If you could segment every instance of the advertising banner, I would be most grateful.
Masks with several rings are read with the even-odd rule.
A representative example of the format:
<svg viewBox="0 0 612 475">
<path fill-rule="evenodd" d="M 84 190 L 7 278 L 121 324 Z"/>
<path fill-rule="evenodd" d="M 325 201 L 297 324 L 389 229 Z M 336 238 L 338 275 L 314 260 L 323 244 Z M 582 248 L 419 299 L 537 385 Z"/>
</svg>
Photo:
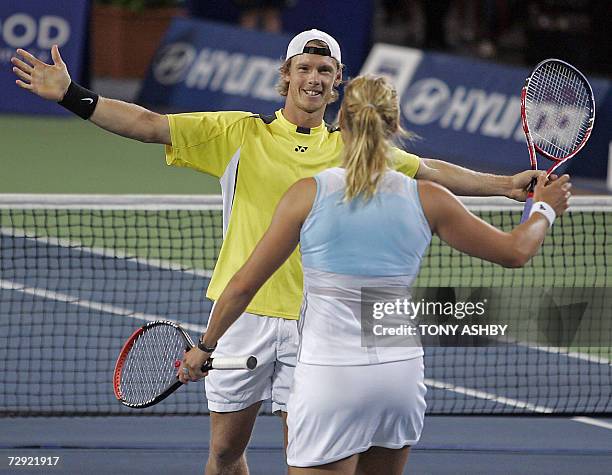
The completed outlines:
<svg viewBox="0 0 612 475">
<path fill-rule="evenodd" d="M 70 67 L 70 72 L 73 79 L 79 82 L 83 69 L 84 49 L 86 45 L 89 2 L 82 0 L 30 0 L 26 2 L 9 1 L 0 2 L 0 113 L 47 114 L 68 114 L 63 108 L 51 102 L 43 100 L 29 92 L 18 87 L 15 83 L 16 77 L 12 70 L 10 60 L 18 47 L 27 50 L 45 62 L 51 63 L 50 49 L 54 44 L 58 44 L 63 59 Z"/>
<path fill-rule="evenodd" d="M 285 99 L 274 89 L 279 77 L 278 69 L 291 37 L 246 30 L 231 26 L 195 20 L 177 18 L 173 22 L 157 52 L 144 83 L 139 100 L 144 103 L 156 105 L 179 111 L 241 110 L 269 114 L 283 105 Z"/>
<path fill-rule="evenodd" d="M 377 44 L 372 49 L 360 73 L 378 74 L 388 76 L 397 88 L 400 98 L 403 127 L 419 136 L 406 144 L 406 148 L 424 157 L 439 158 L 475 169 L 499 173 L 513 173 L 529 168 L 529 157 L 520 118 L 520 91 L 530 70 L 442 54 L 427 54 L 420 50 L 389 45 Z M 596 117 L 594 130 L 589 142 L 577 157 L 573 158 L 564 169 L 574 175 L 604 179 L 607 173 L 609 144 L 612 140 L 612 94 L 610 81 L 589 78 L 596 100 Z M 552 163 L 542 158 L 539 163 L 539 169 L 547 169 Z"/>
</svg>

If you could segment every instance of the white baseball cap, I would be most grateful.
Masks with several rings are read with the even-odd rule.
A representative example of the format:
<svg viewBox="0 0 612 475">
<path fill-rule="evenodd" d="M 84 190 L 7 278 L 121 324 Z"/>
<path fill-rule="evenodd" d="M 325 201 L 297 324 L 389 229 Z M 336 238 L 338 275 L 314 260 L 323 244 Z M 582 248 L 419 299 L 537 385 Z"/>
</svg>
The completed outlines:
<svg viewBox="0 0 612 475">
<path fill-rule="evenodd" d="M 305 53 L 309 53 L 318 54 L 326 56 L 330 56 L 342 64 L 340 47 L 337 41 L 330 35 L 322 31 L 316 29 L 312 29 L 300 33 L 293 38 L 289 44 L 287 50 L 286 59 L 289 59 L 294 56 Z M 328 47 L 329 51 L 327 54 L 323 48 L 313 48 L 311 51 L 310 48 L 306 48 L 306 44 L 313 40 L 319 40 L 324 42 Z"/>
</svg>

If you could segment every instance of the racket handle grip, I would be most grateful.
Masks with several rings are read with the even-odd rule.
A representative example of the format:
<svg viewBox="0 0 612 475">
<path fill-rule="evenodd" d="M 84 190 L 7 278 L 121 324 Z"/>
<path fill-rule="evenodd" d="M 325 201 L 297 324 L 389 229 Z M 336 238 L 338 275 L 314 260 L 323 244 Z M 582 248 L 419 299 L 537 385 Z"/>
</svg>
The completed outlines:
<svg viewBox="0 0 612 475">
<path fill-rule="evenodd" d="M 533 197 L 534 190 L 536 185 L 537 185 L 537 178 L 533 177 L 535 178 L 532 178 L 528 186 L 527 185 L 528 197 Z"/>
<path fill-rule="evenodd" d="M 529 219 L 530 212 L 532 207 L 533 201 L 534 190 L 538 180 L 534 177 L 530 182 L 527 188 L 528 194 L 525 204 L 522 216 L 520 222 L 521 224 Z"/>
<path fill-rule="evenodd" d="M 238 369 L 252 370 L 256 368 L 258 363 L 256 357 L 251 355 L 252 356 L 227 357 L 211 358 L 201 367 L 202 373 L 212 369 L 219 370 L 240 370 Z"/>
<path fill-rule="evenodd" d="M 525 204 L 522 216 L 520 222 L 521 224 L 525 222 L 529 219 L 530 213 L 532 207 L 533 201 L 533 193 L 529 193 L 529 194 L 525 202 Z"/>
</svg>

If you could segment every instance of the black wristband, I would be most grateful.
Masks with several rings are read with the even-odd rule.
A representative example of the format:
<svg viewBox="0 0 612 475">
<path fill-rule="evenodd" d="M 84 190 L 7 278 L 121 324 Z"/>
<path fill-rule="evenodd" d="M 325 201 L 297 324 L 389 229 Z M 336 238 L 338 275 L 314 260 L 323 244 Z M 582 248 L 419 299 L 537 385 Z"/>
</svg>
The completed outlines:
<svg viewBox="0 0 612 475">
<path fill-rule="evenodd" d="M 203 343 L 204 337 L 204 335 L 202 335 L 199 339 L 197 346 L 200 350 L 210 354 L 211 353 L 215 350 L 217 345 L 216 345 L 213 347 L 208 347 Z"/>
<path fill-rule="evenodd" d="M 90 118 L 96 107 L 99 97 L 97 94 L 81 86 L 74 82 L 71 82 L 64 98 L 57 103 L 82 118 L 86 120 Z"/>
</svg>

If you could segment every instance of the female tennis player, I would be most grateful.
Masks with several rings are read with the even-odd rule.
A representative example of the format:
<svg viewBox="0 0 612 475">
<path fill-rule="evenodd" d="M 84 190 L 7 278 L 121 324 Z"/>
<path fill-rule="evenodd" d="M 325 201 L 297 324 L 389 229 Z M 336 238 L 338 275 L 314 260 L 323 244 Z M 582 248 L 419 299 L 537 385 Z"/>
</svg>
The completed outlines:
<svg viewBox="0 0 612 475">
<path fill-rule="evenodd" d="M 300 245 L 304 274 L 304 298 L 301 312 L 298 360 L 288 404 L 288 438 L 287 459 L 291 473 L 402 473 L 410 447 L 420 439 L 425 409 L 422 349 L 418 347 L 361 347 L 360 319 L 361 287 L 411 286 L 433 233 L 460 251 L 509 267 L 522 266 L 537 253 L 553 220 L 567 209 L 571 186 L 567 174 L 547 185 L 545 173 L 539 175 L 531 218 L 510 232 L 502 232 L 473 215 L 445 188 L 427 181 L 417 181 L 388 168 L 391 137 L 400 131 L 398 99 L 395 91 L 384 78 L 360 77 L 348 82 L 340 112 L 340 124 L 344 145 L 342 168 L 333 168 L 294 183 L 281 200 L 267 231 L 243 267 L 234 275 L 215 306 L 202 342 L 211 348 L 243 311 L 261 286 Z M 195 348 L 186 354 L 178 375 L 184 383 L 205 376 L 197 369 L 211 355 Z"/>
</svg>

